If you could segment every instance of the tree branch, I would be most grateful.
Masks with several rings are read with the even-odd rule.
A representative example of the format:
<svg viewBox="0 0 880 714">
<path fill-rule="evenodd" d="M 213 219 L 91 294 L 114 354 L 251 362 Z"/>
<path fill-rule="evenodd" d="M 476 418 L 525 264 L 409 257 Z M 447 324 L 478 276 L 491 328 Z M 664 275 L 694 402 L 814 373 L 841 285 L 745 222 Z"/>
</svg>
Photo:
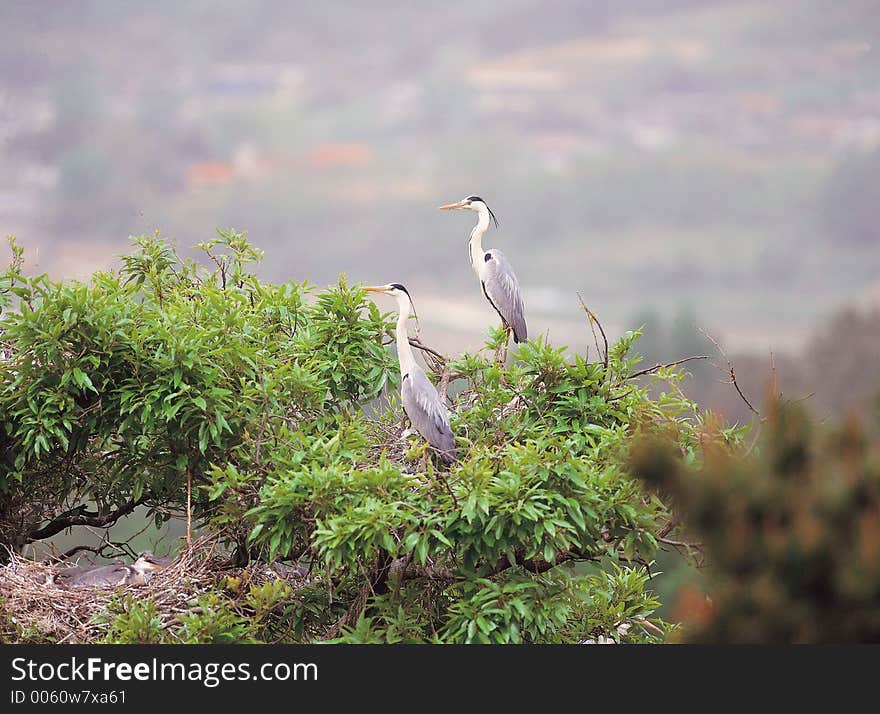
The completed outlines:
<svg viewBox="0 0 880 714">
<path fill-rule="evenodd" d="M 604 368 L 607 370 L 609 358 L 609 350 L 607 337 L 600 322 L 593 312 L 584 302 L 579 292 L 576 292 L 578 299 L 582 308 L 588 317 L 596 346 L 597 352 L 602 359 Z M 602 336 L 604 343 L 604 353 L 599 347 L 597 338 L 594 327 L 594 323 L 598 328 Z"/>
<path fill-rule="evenodd" d="M 631 379 L 648 374 L 652 373 L 661 369 L 667 368 L 695 360 L 701 360 L 708 359 L 709 355 L 694 355 L 664 364 L 658 363 L 651 367 L 633 373 L 627 376 L 626 379 Z"/>
<path fill-rule="evenodd" d="M 397 561 L 392 561 L 387 551 L 381 548 L 376 566 L 369 576 L 345 614 L 329 629 L 326 635 L 326 639 L 333 639 L 340 635 L 344 627 L 353 627 L 364 610 L 371 595 L 383 594 L 388 591 L 388 581 L 392 566 Z M 330 583 L 333 579 L 328 579 Z"/>
<path fill-rule="evenodd" d="M 84 510 L 85 508 L 75 509 L 72 515 L 64 515 L 57 517 L 41 528 L 34 528 L 28 534 L 27 539 L 28 543 L 48 538 L 53 536 L 68 528 L 75 526 L 82 526 L 105 527 L 112 525 L 120 518 L 129 514 L 139 505 L 145 502 L 148 497 L 144 496 L 137 500 L 130 500 L 116 510 L 102 515 Z"/>
<path fill-rule="evenodd" d="M 727 363 L 729 381 L 735 388 L 737 392 L 744 402 L 753 413 L 759 417 L 761 416 L 744 394 L 737 381 L 735 372 L 731 362 L 726 353 L 717 341 L 702 328 L 697 328 L 715 347 Z"/>
<path fill-rule="evenodd" d="M 117 557 L 122 556 L 137 557 L 125 543 L 119 543 L 111 541 L 105 541 L 96 547 L 85 545 L 77 545 L 60 554 L 47 558 L 42 562 L 50 564 L 62 562 L 81 552 L 90 552 L 101 557 Z M 113 550 L 110 555 L 106 554 L 108 550 Z"/>
<path fill-rule="evenodd" d="M 421 566 L 412 564 L 412 554 L 396 558 L 390 565 L 388 572 L 388 579 L 391 581 L 399 581 L 422 578 L 434 580 L 453 581 L 457 578 L 456 574 L 451 568 L 435 565 L 427 565 Z"/>
<path fill-rule="evenodd" d="M 420 339 L 416 337 L 409 337 L 408 340 L 410 345 L 431 355 L 440 362 L 441 365 L 445 365 L 446 359 L 442 354 L 422 343 Z"/>
</svg>

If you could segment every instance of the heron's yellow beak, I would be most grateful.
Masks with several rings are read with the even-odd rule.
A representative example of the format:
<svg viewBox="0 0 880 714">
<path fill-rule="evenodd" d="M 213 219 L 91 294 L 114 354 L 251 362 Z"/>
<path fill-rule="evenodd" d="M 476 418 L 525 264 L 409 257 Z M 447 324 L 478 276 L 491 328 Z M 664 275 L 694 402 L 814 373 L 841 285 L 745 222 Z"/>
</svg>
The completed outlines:
<svg viewBox="0 0 880 714">
<path fill-rule="evenodd" d="M 386 292 L 386 286 L 365 286 L 363 289 L 367 292 L 378 292 L 382 293 Z"/>
<path fill-rule="evenodd" d="M 466 207 L 468 202 L 463 200 L 456 203 L 443 205 L 439 207 L 439 210 L 454 210 L 461 209 Z"/>
</svg>

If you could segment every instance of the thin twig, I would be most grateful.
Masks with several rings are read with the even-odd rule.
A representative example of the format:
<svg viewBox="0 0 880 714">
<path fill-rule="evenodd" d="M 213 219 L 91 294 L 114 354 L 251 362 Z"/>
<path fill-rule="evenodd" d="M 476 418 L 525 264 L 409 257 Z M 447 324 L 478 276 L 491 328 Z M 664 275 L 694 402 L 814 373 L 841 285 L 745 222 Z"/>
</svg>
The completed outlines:
<svg viewBox="0 0 880 714">
<path fill-rule="evenodd" d="M 760 439 L 762 423 L 759 421 L 755 430 L 755 434 L 753 438 L 751 443 L 743 454 L 743 459 L 747 458 L 751 454 Z"/>
<path fill-rule="evenodd" d="M 784 404 L 796 404 L 803 401 L 810 399 L 816 395 L 815 390 L 806 395 L 795 399 L 787 400 Z"/>
<path fill-rule="evenodd" d="M 638 371 L 627 376 L 626 379 L 631 379 L 658 371 L 658 370 L 667 368 L 688 362 L 694 360 L 700 360 L 709 359 L 709 355 L 694 355 L 664 364 L 658 363 L 651 367 Z"/>
<path fill-rule="evenodd" d="M 733 384 L 737 392 L 744 402 L 753 413 L 759 417 L 761 416 L 759 411 L 755 408 L 744 394 L 737 381 L 735 372 L 732 364 L 726 353 L 717 341 L 702 328 L 697 328 L 715 347 L 727 363 L 729 383 Z"/>
<path fill-rule="evenodd" d="M 694 549 L 699 551 L 703 549 L 703 543 L 690 543 L 664 538 L 657 538 L 658 542 L 677 548 Z"/>
<path fill-rule="evenodd" d="M 63 562 L 67 560 L 78 553 L 83 552 L 90 552 L 101 557 L 105 557 L 104 552 L 112 545 L 105 543 L 97 547 L 85 545 L 79 545 L 71 548 L 58 555 L 54 555 L 41 562 L 48 564 Z M 122 550 L 120 554 L 125 553 Z"/>
<path fill-rule="evenodd" d="M 771 382 L 770 385 L 771 394 L 775 395 L 779 394 L 778 385 L 776 364 L 774 352 L 771 349 L 770 354 Z"/>
<path fill-rule="evenodd" d="M 187 547 L 190 548 L 192 544 L 191 531 L 191 524 L 192 508 L 191 503 L 192 481 L 192 475 L 190 466 L 188 464 L 186 473 L 187 477 L 187 492 L 186 515 L 186 539 Z"/>
<path fill-rule="evenodd" d="M 607 337 L 601 323 L 590 308 L 586 305 L 579 292 L 576 292 L 579 301 L 582 308 L 589 318 L 591 330 L 593 334 L 597 352 L 602 358 L 604 368 L 607 370 L 609 359 L 609 350 Z M 598 340 L 593 326 L 593 322 L 597 326 L 602 336 L 604 343 L 604 351 L 599 349 Z"/>
<path fill-rule="evenodd" d="M 435 358 L 442 364 L 446 364 L 446 358 L 442 354 L 431 348 L 423 344 L 419 338 L 415 337 L 409 337 L 408 340 L 410 345 L 431 355 Z"/>
<path fill-rule="evenodd" d="M 438 476 L 446 491 L 451 498 L 456 509 L 459 507 L 459 503 L 447 480 L 445 472 L 439 470 L 435 470 L 435 474 Z"/>
<path fill-rule="evenodd" d="M 444 363 L 442 369 L 441 375 L 437 389 L 441 399 L 448 407 L 451 403 L 451 402 L 448 396 L 448 387 L 450 379 L 450 371 L 447 364 Z"/>
</svg>

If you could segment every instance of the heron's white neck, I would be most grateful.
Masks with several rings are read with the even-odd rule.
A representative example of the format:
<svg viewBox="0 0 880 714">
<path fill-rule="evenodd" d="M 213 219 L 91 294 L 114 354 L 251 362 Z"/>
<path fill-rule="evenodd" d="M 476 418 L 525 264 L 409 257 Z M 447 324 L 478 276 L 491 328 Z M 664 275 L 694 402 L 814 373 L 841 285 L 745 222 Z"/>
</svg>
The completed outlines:
<svg viewBox="0 0 880 714">
<path fill-rule="evenodd" d="M 489 212 L 485 204 L 478 207 L 478 220 L 477 224 L 473 229 L 470 236 L 469 247 L 471 264 L 474 271 L 479 277 L 479 268 L 483 261 L 483 256 L 482 239 L 489 227 Z"/>
<path fill-rule="evenodd" d="M 416 363 L 411 347 L 408 340 L 407 323 L 410 313 L 410 301 L 406 295 L 395 295 L 398 305 L 399 314 L 396 329 L 396 341 L 398 358 L 402 375 L 408 374 Z"/>
</svg>

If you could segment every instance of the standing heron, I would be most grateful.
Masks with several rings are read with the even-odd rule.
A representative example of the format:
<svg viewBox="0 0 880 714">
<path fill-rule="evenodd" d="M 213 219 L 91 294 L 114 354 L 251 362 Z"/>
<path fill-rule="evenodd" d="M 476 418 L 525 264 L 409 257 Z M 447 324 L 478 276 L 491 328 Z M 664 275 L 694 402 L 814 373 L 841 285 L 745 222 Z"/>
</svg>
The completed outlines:
<svg viewBox="0 0 880 714">
<path fill-rule="evenodd" d="M 507 258 L 498 249 L 482 250 L 482 240 L 489 227 L 490 218 L 498 228 L 497 218 L 480 196 L 471 195 L 456 203 L 439 206 L 440 210 L 470 210 L 478 213 L 478 222 L 470 233 L 469 250 L 471 265 L 479 280 L 485 297 L 500 316 L 509 342 L 511 331 L 515 343 L 523 342 L 528 338 L 521 291 L 518 280 Z"/>
<path fill-rule="evenodd" d="M 414 428 L 438 453 L 442 461 L 448 465 L 456 460 L 455 440 L 450 427 L 446 409 L 441 400 L 437 390 L 427 377 L 424 371 L 416 362 L 408 339 L 407 323 L 412 305 L 411 297 L 405 287 L 397 282 L 382 286 L 366 287 L 364 291 L 382 293 L 394 297 L 397 301 L 399 313 L 396 329 L 396 345 L 401 374 L 401 397 L 404 409 Z"/>
</svg>

